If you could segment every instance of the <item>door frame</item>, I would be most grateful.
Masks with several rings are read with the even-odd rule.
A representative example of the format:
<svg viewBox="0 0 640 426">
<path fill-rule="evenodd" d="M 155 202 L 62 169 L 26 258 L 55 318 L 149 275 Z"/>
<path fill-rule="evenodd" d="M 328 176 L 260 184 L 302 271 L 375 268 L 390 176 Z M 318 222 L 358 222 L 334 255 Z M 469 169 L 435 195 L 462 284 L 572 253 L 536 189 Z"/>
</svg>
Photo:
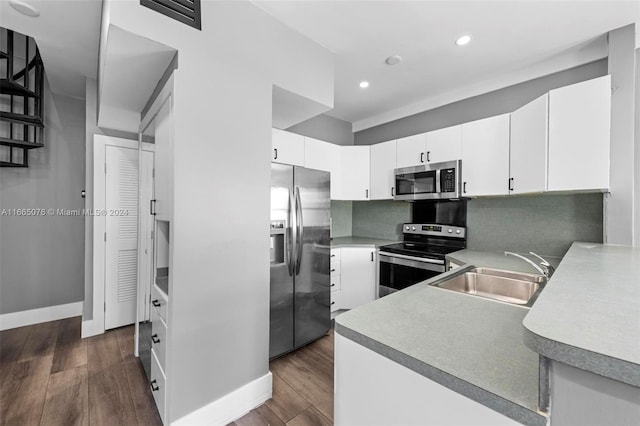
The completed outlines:
<svg viewBox="0 0 640 426">
<path fill-rule="evenodd" d="M 103 334 L 105 330 L 105 267 L 106 245 L 104 237 L 106 230 L 106 216 L 93 216 L 93 306 L 92 333 L 87 335 Z M 94 211 L 105 210 L 106 198 L 106 146 L 112 146 L 139 150 L 139 144 L 137 140 L 133 140 L 95 134 L 94 139 L 93 178 L 94 176 L 93 189 L 94 196 L 92 207 Z"/>
</svg>

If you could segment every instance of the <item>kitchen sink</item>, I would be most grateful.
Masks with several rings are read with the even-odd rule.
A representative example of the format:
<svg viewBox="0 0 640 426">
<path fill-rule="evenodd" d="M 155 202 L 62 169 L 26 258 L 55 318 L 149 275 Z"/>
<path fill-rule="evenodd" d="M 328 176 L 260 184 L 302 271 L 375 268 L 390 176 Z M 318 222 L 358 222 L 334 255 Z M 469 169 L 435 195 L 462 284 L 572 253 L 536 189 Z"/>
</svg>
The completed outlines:
<svg viewBox="0 0 640 426">
<path fill-rule="evenodd" d="M 465 272 L 434 284 L 434 286 L 449 290 L 527 307 L 531 307 L 547 280 L 545 276 L 540 275 L 514 272 L 487 268 L 474 268 Z"/>
</svg>

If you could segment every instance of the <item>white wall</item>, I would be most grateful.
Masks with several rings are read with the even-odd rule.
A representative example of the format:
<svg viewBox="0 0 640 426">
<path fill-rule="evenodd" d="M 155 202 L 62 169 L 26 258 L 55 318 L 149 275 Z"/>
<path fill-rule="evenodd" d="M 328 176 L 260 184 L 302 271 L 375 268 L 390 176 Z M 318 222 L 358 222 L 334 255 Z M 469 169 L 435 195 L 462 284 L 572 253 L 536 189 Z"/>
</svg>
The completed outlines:
<svg viewBox="0 0 640 426">
<path fill-rule="evenodd" d="M 142 6 L 136 1 L 105 0 L 110 24 L 178 49 L 179 65 L 175 73 L 174 122 L 175 127 L 174 164 L 175 211 L 172 226 L 174 230 L 170 319 L 171 347 L 167 348 L 170 361 L 168 384 L 170 421 L 174 421 L 268 373 L 269 274 L 268 269 L 269 242 L 268 237 L 272 84 L 326 105 L 333 104 L 333 61 L 331 53 L 287 28 L 248 2 L 202 2 L 202 32 L 183 25 Z"/>
<path fill-rule="evenodd" d="M 77 302 L 83 299 L 84 218 L 80 216 L 63 216 L 56 213 L 39 216 L 15 216 L 1 215 L 0 223 L 0 313 L 4 314 Z M 52 94 L 45 82 L 44 101 L 45 147 L 29 151 L 29 168 L 0 168 L 0 209 L 81 209 L 85 206 L 80 192 L 84 187 L 84 104 L 82 100 Z"/>
</svg>

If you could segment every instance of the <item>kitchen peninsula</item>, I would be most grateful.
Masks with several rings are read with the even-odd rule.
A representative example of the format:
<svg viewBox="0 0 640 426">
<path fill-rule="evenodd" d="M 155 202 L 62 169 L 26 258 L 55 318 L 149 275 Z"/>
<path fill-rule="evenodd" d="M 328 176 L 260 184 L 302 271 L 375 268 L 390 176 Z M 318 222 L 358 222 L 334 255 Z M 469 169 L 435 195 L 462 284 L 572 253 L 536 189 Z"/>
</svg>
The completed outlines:
<svg viewBox="0 0 640 426">
<path fill-rule="evenodd" d="M 635 424 L 640 418 L 640 322 L 627 320 L 640 317 L 640 249 L 596 244 L 574 243 L 531 310 L 517 306 L 444 290 L 430 285 L 469 268 L 473 253 L 465 252 L 463 262 L 451 253 L 450 259 L 466 264 L 445 274 L 336 317 L 335 383 L 335 424 L 382 424 L 401 421 L 405 424 L 547 424 L 550 419 L 558 424 Z M 581 411 L 571 408 L 572 398 L 581 398 Z M 490 257 L 478 252 L 482 266 L 502 267 L 485 263 Z M 546 409 L 550 397 L 552 409 Z M 395 406 L 392 414 L 386 407 Z"/>
</svg>

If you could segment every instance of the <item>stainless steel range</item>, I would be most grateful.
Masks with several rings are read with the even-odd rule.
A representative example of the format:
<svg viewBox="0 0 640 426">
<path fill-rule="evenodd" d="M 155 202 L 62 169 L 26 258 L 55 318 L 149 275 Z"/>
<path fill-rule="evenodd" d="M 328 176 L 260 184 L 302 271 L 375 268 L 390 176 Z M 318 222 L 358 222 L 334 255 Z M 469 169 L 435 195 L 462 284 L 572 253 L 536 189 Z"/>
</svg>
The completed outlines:
<svg viewBox="0 0 640 426">
<path fill-rule="evenodd" d="M 401 290 L 445 272 L 445 258 L 446 254 L 466 248 L 466 227 L 437 224 L 409 223 L 403 225 L 403 243 L 381 246 L 378 251 L 379 266 L 378 279 L 379 297 L 385 296 L 396 291 Z"/>
</svg>

